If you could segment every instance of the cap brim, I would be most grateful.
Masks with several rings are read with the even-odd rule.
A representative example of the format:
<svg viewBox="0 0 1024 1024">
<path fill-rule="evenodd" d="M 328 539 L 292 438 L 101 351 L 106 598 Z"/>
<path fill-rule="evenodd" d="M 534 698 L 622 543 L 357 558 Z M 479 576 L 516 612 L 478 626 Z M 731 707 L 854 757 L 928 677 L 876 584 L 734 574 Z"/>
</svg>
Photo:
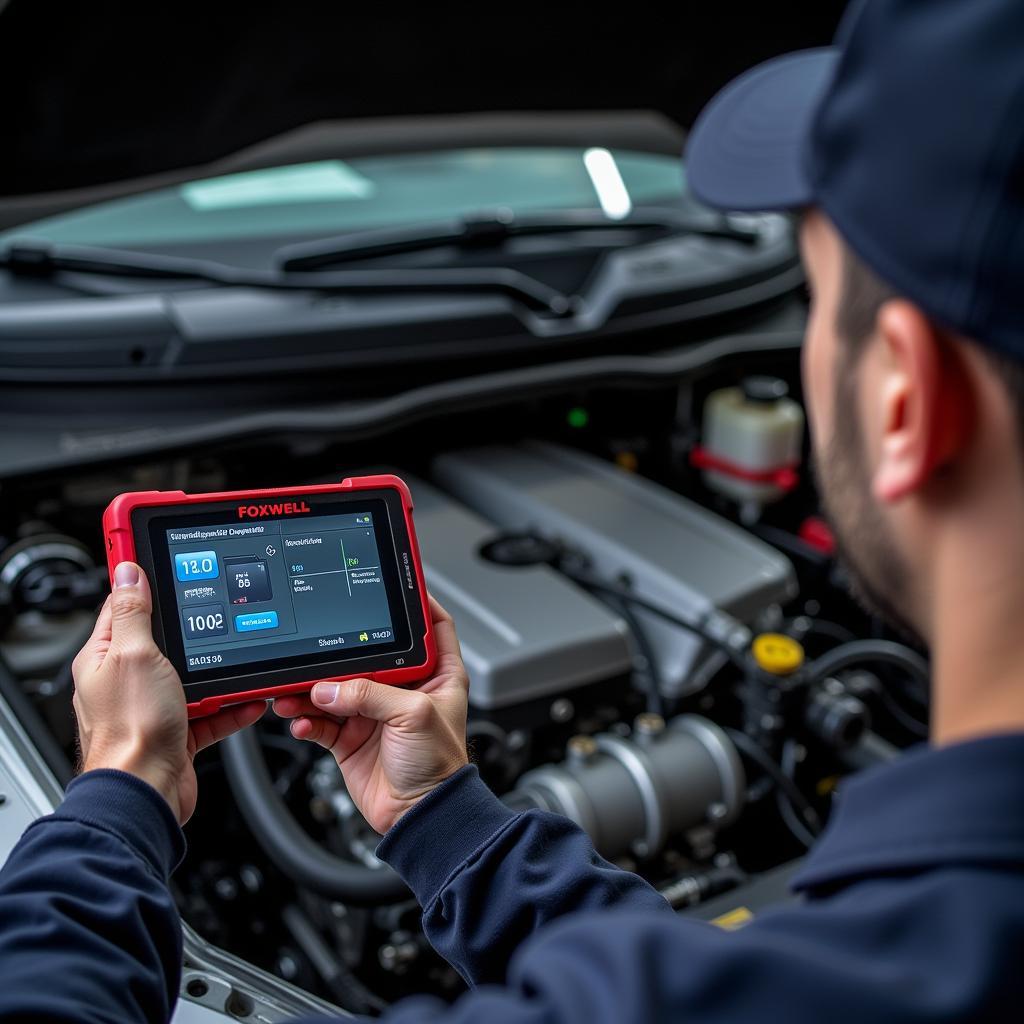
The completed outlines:
<svg viewBox="0 0 1024 1024">
<path fill-rule="evenodd" d="M 820 48 L 782 56 L 761 64 L 740 76 L 719 92 L 699 116 L 688 139 L 684 158 L 688 184 L 695 197 L 709 206 L 736 211 L 790 210 L 814 204 L 814 193 L 806 166 L 806 151 L 816 111 L 831 82 L 840 52 L 834 48 Z"/>
</svg>

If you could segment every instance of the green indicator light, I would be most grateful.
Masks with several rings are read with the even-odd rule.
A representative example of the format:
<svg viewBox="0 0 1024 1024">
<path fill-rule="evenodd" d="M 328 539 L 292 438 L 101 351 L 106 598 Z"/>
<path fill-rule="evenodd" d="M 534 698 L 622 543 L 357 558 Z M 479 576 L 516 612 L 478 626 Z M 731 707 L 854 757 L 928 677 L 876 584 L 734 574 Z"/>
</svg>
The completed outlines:
<svg viewBox="0 0 1024 1024">
<path fill-rule="evenodd" d="M 567 421 L 569 426 L 576 429 L 581 429 L 587 427 L 589 420 L 589 413 L 584 407 L 574 407 L 567 412 Z"/>
</svg>

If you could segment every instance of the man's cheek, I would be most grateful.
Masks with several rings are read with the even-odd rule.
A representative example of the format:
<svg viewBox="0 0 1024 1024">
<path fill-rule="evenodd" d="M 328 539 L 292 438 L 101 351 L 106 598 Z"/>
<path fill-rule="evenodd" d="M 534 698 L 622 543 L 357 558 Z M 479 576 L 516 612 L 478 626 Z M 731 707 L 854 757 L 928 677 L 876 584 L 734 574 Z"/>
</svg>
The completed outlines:
<svg viewBox="0 0 1024 1024">
<path fill-rule="evenodd" d="M 830 412 L 826 407 L 830 400 L 831 390 L 827 385 L 828 370 L 823 364 L 823 349 L 820 336 L 814 329 L 813 319 L 809 324 L 801 354 L 801 367 L 804 401 L 812 443 L 817 446 L 819 440 L 828 436 L 826 428 Z"/>
</svg>

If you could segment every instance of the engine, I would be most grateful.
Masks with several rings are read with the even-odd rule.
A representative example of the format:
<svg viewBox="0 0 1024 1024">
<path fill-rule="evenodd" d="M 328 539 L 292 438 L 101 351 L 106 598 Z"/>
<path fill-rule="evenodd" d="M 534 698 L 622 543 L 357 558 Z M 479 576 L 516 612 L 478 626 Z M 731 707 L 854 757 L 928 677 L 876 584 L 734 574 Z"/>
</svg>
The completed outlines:
<svg viewBox="0 0 1024 1024">
<path fill-rule="evenodd" d="M 601 855 L 646 877 L 677 910 L 726 923 L 736 906 L 752 913 L 786 898 L 782 884 L 827 818 L 831 796 L 851 771 L 892 756 L 922 733 L 924 663 L 850 603 L 809 483 L 799 478 L 802 421 L 782 389 L 758 379 L 722 396 L 743 374 L 728 364 L 682 384 L 677 378 L 641 395 L 614 387 L 510 400 L 501 419 L 477 410 L 456 416 L 438 411 L 435 431 L 398 425 L 377 437 L 373 461 L 405 477 L 415 498 L 417 526 L 429 588 L 454 617 L 471 681 L 468 745 L 484 779 L 509 806 L 565 814 L 588 832 Z M 428 991 L 454 999 L 463 982 L 429 949 L 409 890 L 372 853 L 378 838 L 358 814 L 333 760 L 270 720 L 199 757 L 200 807 L 189 827 L 189 855 L 174 880 L 183 918 L 204 939 L 284 980 L 354 1012 L 375 1013 L 404 993 Z M 70 660 L 88 633 L 105 588 L 98 513 L 114 493 L 143 486 L 200 490 L 333 479 L 365 470 L 367 443 L 328 438 L 282 440 L 270 451 L 255 442 L 125 469 L 115 461 L 60 479 L 47 475 L 12 482 L 0 540 L 0 679 L 4 696 L 58 778 L 67 780 L 73 743 Z M 776 426 L 745 434 L 744 416 L 771 415 Z M 790 352 L 773 357 L 796 385 Z M 769 450 L 748 451 L 770 435 Z"/>
</svg>

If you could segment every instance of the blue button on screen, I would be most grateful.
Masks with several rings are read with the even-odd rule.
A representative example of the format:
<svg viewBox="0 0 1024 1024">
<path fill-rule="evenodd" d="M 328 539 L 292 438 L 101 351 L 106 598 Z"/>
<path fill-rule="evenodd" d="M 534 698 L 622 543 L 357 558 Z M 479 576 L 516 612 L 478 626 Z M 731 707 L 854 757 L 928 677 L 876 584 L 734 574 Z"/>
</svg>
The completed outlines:
<svg viewBox="0 0 1024 1024">
<path fill-rule="evenodd" d="M 278 628 L 278 613 L 272 609 L 267 611 L 239 614 L 235 616 L 235 627 L 238 632 L 246 632 Z"/>
<path fill-rule="evenodd" d="M 195 580 L 204 580 L 216 578 L 219 574 L 219 568 L 217 554 L 214 550 L 178 553 L 174 556 L 176 576 L 179 582 L 189 582 Z"/>
</svg>

